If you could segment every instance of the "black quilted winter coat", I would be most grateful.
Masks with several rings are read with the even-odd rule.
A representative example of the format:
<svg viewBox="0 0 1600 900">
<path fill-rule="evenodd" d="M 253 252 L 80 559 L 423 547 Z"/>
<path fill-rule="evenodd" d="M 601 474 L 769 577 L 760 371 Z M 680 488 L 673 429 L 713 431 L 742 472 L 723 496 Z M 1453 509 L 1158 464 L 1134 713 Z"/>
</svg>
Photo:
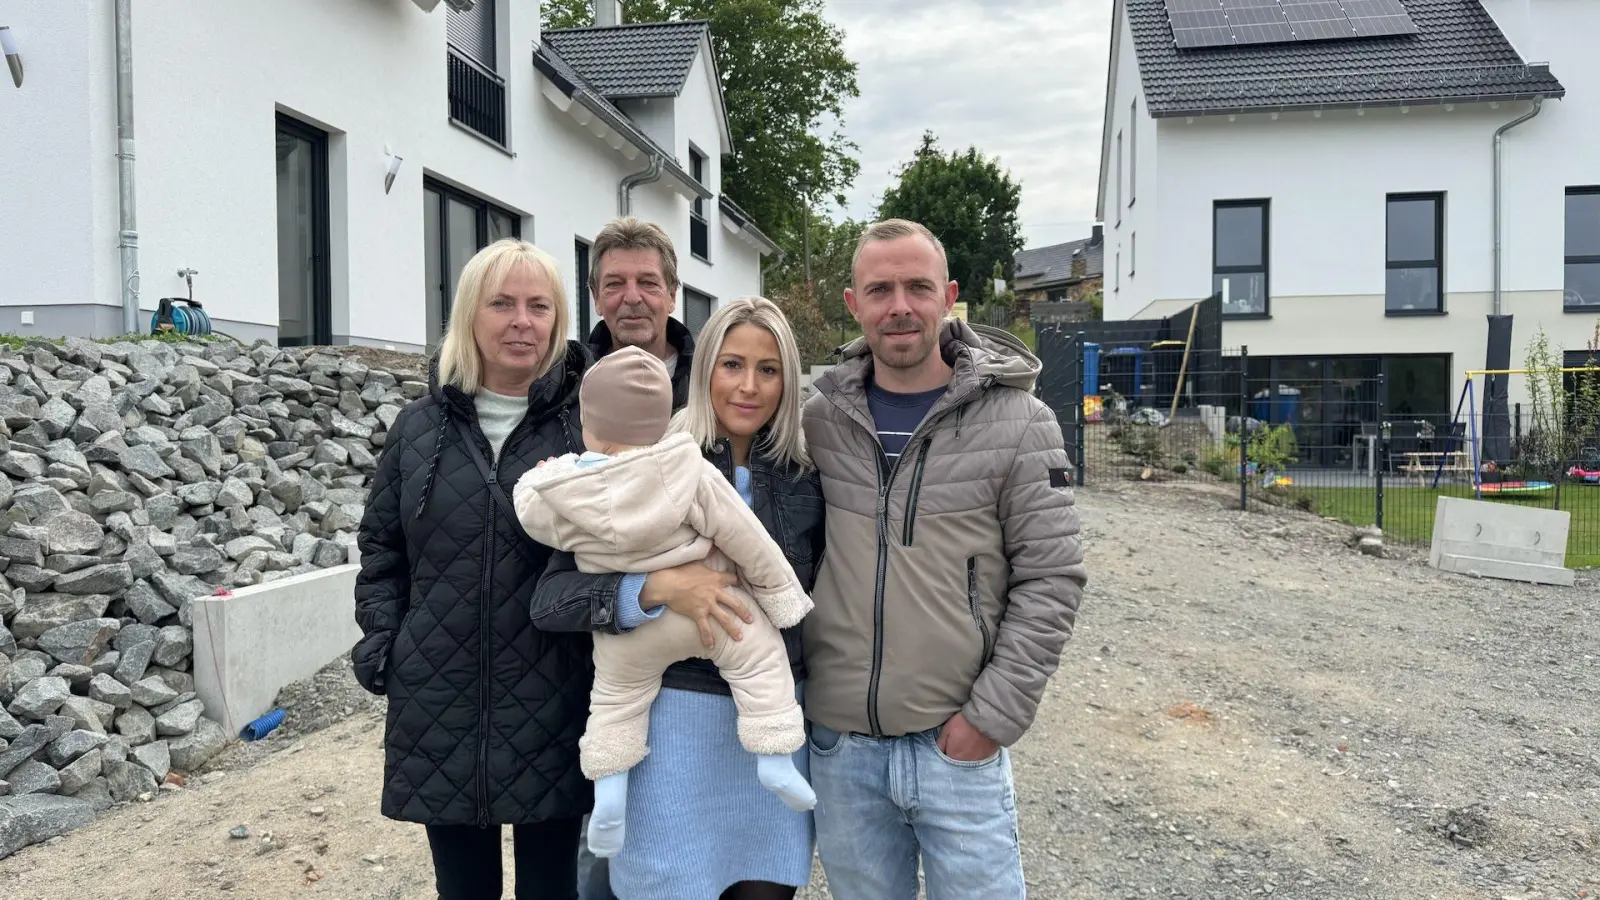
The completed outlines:
<svg viewBox="0 0 1600 900">
<path fill-rule="evenodd" d="M 356 586 L 356 619 L 365 635 L 351 651 L 356 677 L 367 690 L 388 696 L 382 812 L 386 817 L 432 825 L 525 824 L 584 815 L 592 807 L 592 788 L 579 769 L 578 742 L 586 723 L 592 679 L 591 640 L 587 634 L 546 633 L 532 627 L 529 602 L 551 551 L 528 538 L 496 500 L 461 437 L 468 433 L 489 462 L 493 457 L 470 396 L 452 386 L 439 387 L 435 371 L 429 395 L 406 406 L 390 430 L 360 528 L 361 569 Z M 509 436 L 493 469 L 508 497 L 519 477 L 540 460 L 582 448 L 577 403 L 579 385 L 588 357 L 582 345 L 570 341 L 565 361 L 531 387 L 529 413 Z"/>
</svg>

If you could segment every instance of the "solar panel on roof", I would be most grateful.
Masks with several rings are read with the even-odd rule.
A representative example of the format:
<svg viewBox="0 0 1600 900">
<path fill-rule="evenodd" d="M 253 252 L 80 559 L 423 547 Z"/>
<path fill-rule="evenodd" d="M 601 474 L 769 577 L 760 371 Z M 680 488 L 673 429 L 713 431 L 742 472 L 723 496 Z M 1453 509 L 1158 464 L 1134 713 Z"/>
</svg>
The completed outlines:
<svg viewBox="0 0 1600 900">
<path fill-rule="evenodd" d="M 1164 0 L 1177 47 L 1187 49 L 1252 44 L 1285 43 L 1416 34 L 1418 29 L 1407 13 L 1402 0 Z"/>
<path fill-rule="evenodd" d="M 1415 34 L 1419 30 L 1409 16 L 1400 0 L 1341 0 L 1341 4 L 1357 36 L 1364 37 Z"/>
<path fill-rule="evenodd" d="M 1285 15 L 1296 35 L 1296 40 L 1324 40 L 1350 37 L 1354 36 L 1348 20 L 1338 0 L 1301 0 L 1282 5 Z"/>
</svg>

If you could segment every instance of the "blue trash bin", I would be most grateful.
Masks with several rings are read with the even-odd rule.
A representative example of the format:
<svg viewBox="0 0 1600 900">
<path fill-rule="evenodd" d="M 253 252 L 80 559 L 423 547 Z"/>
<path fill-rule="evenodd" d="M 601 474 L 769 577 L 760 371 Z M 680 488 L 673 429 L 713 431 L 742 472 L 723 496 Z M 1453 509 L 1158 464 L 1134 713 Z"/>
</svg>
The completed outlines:
<svg viewBox="0 0 1600 900">
<path fill-rule="evenodd" d="M 1100 368 L 1100 344 L 1086 341 L 1083 346 L 1083 383 L 1085 396 L 1095 396 L 1099 394 Z"/>
<path fill-rule="evenodd" d="M 1258 420 L 1272 425 L 1297 422 L 1300 402 L 1300 391 L 1294 388 L 1279 386 L 1278 395 L 1274 403 L 1269 390 L 1263 389 L 1254 395 L 1252 405 L 1252 417 Z"/>
</svg>

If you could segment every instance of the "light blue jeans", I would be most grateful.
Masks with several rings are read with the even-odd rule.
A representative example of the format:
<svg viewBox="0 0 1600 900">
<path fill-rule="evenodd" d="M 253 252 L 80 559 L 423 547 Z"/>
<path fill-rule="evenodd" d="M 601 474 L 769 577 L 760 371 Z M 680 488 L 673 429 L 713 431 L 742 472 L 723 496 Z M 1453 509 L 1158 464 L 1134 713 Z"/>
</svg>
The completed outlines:
<svg viewBox="0 0 1600 900">
<path fill-rule="evenodd" d="M 984 762 L 955 761 L 938 751 L 935 730 L 891 739 L 839 733 L 815 723 L 809 725 L 811 781 L 818 798 L 815 821 L 820 859 L 834 900 L 916 900 L 920 857 L 928 900 L 1022 900 L 1025 896 L 1011 768 L 1006 749 Z"/>
</svg>

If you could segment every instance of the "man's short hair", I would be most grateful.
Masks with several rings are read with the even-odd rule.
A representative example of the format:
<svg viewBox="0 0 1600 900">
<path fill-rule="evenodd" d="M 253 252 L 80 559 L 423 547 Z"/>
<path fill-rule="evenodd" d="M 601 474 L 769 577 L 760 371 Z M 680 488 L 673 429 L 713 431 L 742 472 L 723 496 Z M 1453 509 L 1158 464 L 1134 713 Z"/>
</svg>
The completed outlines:
<svg viewBox="0 0 1600 900">
<path fill-rule="evenodd" d="M 859 236 L 852 259 L 852 283 L 864 247 L 870 242 L 895 240 L 900 238 L 921 236 L 931 242 L 944 266 L 944 274 L 942 281 L 949 282 L 948 258 L 941 241 L 925 226 L 919 223 L 904 219 L 886 219 L 871 224 Z"/>
<path fill-rule="evenodd" d="M 654 250 L 659 253 L 663 274 L 668 290 L 675 292 L 679 286 L 676 254 L 670 237 L 656 224 L 629 216 L 611 220 L 598 234 L 591 248 L 591 268 L 589 282 L 592 291 L 599 291 L 601 265 L 605 255 L 610 251 Z"/>
</svg>

